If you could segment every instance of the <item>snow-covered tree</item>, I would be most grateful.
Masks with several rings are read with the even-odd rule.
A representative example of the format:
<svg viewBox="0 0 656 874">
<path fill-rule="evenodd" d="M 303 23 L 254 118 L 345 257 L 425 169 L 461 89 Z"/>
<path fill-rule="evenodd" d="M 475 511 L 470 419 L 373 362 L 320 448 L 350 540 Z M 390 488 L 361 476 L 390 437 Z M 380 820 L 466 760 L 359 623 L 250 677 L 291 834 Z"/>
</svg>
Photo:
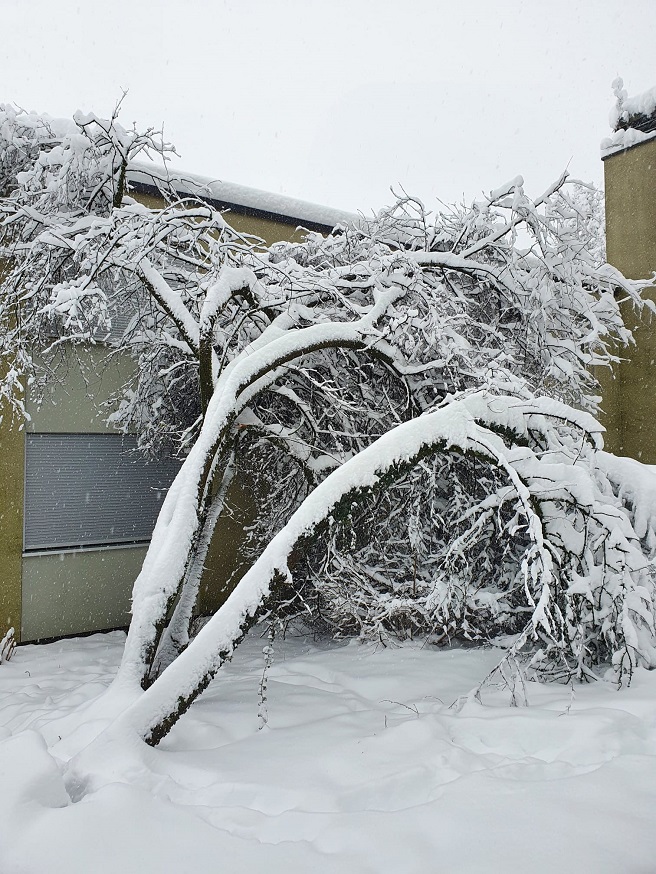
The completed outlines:
<svg viewBox="0 0 656 874">
<path fill-rule="evenodd" d="M 577 188 L 564 175 L 538 199 L 528 198 L 520 176 L 472 206 L 431 214 L 420 201 L 405 196 L 375 217 L 329 235 L 309 234 L 303 243 L 271 245 L 235 232 L 212 206 L 162 185 L 163 208 L 148 208 L 130 196 L 126 169 L 137 154 L 167 153 L 155 132 L 125 131 L 116 120 L 83 115 L 56 137 L 52 123 L 5 108 L 0 110 L 0 166 L 5 194 L 0 203 L 0 245 L 8 264 L 0 305 L 3 352 L 10 364 L 1 391 L 20 413 L 22 384 L 40 379 L 34 349 L 46 360 L 64 345 L 102 341 L 118 309 L 131 315 L 117 346 L 139 364 L 110 417 L 115 426 L 137 430 L 144 451 L 176 450 L 185 461 L 165 500 L 133 596 L 133 614 L 123 660 L 110 696 L 121 713 L 111 728 L 157 744 L 208 683 L 261 611 L 303 611 L 335 632 L 382 638 L 419 633 L 437 641 L 510 634 L 532 669 L 557 677 L 593 677 L 598 667 L 613 664 L 620 680 L 640 664 L 656 666 L 654 636 L 653 523 L 629 470 L 602 452 L 594 365 L 613 365 L 618 347 L 631 341 L 618 303 L 625 298 L 642 308 L 642 283 L 630 281 L 602 261 Z M 192 640 L 191 630 L 204 558 L 234 472 L 252 479 L 258 509 L 252 532 L 252 564 L 219 611 Z"/>
</svg>

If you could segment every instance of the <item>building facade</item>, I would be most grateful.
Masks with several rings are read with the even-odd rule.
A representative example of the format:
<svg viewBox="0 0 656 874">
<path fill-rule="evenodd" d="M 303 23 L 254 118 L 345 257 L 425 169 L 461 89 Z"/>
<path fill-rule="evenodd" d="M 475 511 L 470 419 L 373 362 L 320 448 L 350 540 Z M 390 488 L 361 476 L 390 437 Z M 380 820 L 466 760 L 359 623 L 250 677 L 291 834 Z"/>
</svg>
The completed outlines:
<svg viewBox="0 0 656 874">
<path fill-rule="evenodd" d="M 646 94 L 624 102 L 618 115 L 617 128 L 613 135 L 602 143 L 605 183 L 607 260 L 630 279 L 651 279 L 656 272 L 656 108 L 651 105 L 656 99 L 656 89 Z M 656 318 L 645 311 L 641 318 L 627 303 L 624 314 L 626 323 L 634 333 L 635 346 L 620 352 L 624 359 L 615 369 L 613 377 L 601 373 L 604 415 L 602 420 L 608 431 L 606 443 L 608 449 L 617 454 L 630 456 L 648 464 L 656 464 Z M 656 292 L 648 295 L 656 302 Z M 633 105 L 641 111 L 632 112 Z"/>
<path fill-rule="evenodd" d="M 11 626 L 19 640 L 32 641 L 127 626 L 129 622 L 131 587 L 140 569 L 161 501 L 177 470 L 178 462 L 149 462 L 136 452 L 136 439 L 108 430 L 100 405 L 123 384 L 133 365 L 130 359 L 113 356 L 108 362 L 107 347 L 66 348 L 62 365 L 65 379 L 54 379 L 45 397 L 38 399 L 28 394 L 25 402 L 30 419 L 20 430 L 7 414 L 0 420 L 0 639 Z M 306 229 L 327 233 L 338 223 L 354 219 L 353 215 L 280 196 L 180 173 L 173 181 L 180 194 L 193 194 L 228 212 L 226 218 L 236 229 L 259 237 L 269 243 L 300 238 Z M 215 539 L 221 541 L 221 550 L 210 550 L 201 589 L 201 609 L 211 611 L 221 597 L 221 588 L 238 565 L 242 529 L 239 513 L 248 514 L 248 496 L 237 481 L 228 494 L 235 516 L 221 523 Z M 157 171 L 146 165 L 134 165 L 129 174 L 131 193 L 150 206 L 163 205 L 157 186 Z"/>
</svg>

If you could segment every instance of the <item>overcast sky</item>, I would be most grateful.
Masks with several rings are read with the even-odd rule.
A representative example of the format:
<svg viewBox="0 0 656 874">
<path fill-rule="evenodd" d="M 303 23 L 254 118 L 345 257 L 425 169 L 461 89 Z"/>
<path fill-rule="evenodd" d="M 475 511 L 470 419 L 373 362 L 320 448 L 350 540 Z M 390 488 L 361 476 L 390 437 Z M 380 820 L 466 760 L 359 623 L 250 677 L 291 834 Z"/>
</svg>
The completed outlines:
<svg viewBox="0 0 656 874">
<path fill-rule="evenodd" d="M 473 198 L 522 173 L 529 192 L 537 196 L 569 163 L 571 175 L 602 184 L 599 142 L 608 132 L 608 114 L 613 102 L 610 84 L 619 73 L 631 95 L 656 85 L 656 0 L 334 0 L 0 0 L 0 100 L 59 116 L 81 109 L 108 115 L 123 89 L 129 89 L 121 119 L 126 124 L 162 126 L 181 154 L 179 166 L 193 172 L 351 210 L 377 208 L 390 201 L 389 186 L 401 186 L 430 204 Z"/>
</svg>

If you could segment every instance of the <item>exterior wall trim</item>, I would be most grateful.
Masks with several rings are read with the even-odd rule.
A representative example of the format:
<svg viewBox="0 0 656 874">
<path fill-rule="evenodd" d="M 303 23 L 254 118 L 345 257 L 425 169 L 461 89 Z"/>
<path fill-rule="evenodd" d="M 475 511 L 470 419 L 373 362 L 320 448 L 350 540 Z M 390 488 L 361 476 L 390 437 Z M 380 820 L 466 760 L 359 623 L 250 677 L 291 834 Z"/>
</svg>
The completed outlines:
<svg viewBox="0 0 656 874">
<path fill-rule="evenodd" d="M 95 545 L 82 545 L 78 546 L 45 548 L 30 550 L 23 550 L 22 554 L 22 558 L 26 558 L 56 555 L 67 555 L 73 553 L 103 552 L 117 550 L 131 549 L 138 547 L 146 546 L 150 543 L 150 539 Z"/>
<path fill-rule="evenodd" d="M 601 154 L 602 163 L 618 155 L 620 155 L 632 150 L 640 147 L 656 139 L 656 130 L 653 135 L 638 141 L 627 146 L 623 146 Z"/>
</svg>

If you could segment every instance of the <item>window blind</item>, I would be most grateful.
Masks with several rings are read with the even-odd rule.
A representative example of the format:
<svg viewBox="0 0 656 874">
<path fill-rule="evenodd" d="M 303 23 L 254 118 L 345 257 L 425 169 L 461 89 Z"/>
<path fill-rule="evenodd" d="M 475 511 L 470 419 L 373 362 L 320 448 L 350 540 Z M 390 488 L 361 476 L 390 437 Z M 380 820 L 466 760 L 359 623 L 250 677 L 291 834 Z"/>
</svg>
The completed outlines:
<svg viewBox="0 0 656 874">
<path fill-rule="evenodd" d="M 136 437 L 114 434 L 27 434 L 26 440 L 24 538 L 25 551 L 69 547 L 117 544 L 149 540 L 164 497 L 181 463 L 172 459 L 161 461 L 148 460 L 136 451 Z"/>
</svg>

